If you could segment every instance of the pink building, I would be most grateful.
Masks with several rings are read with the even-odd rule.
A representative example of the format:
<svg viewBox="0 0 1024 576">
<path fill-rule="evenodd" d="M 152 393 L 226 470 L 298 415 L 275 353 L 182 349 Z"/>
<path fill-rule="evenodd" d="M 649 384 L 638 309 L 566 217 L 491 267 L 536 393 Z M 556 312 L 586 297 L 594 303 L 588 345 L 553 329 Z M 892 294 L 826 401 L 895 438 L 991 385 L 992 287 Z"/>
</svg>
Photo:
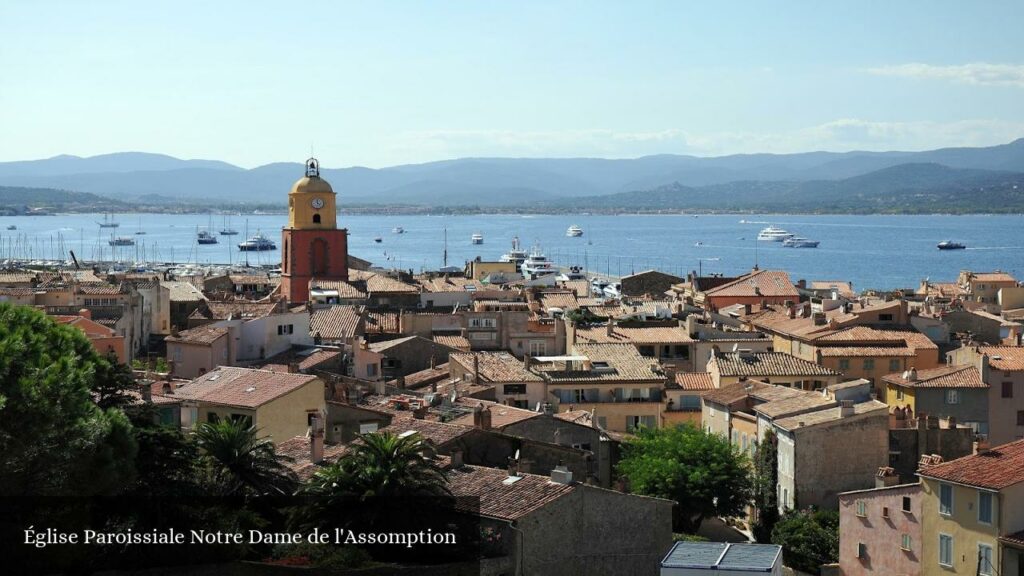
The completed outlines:
<svg viewBox="0 0 1024 576">
<path fill-rule="evenodd" d="M 915 576 L 921 574 L 922 527 L 921 516 L 923 494 L 921 483 L 883 486 L 897 478 L 890 468 L 882 468 L 879 472 L 878 483 L 883 485 L 873 489 L 846 492 L 839 495 L 840 530 L 839 565 L 843 576 L 877 575 L 882 576 Z"/>
</svg>

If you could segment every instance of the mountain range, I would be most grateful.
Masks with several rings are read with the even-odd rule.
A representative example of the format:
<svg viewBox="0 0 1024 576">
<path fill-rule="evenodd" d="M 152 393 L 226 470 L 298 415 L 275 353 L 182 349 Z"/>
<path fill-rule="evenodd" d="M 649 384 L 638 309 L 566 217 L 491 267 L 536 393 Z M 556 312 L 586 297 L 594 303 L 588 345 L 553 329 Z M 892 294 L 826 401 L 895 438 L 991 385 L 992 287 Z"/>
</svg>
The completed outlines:
<svg viewBox="0 0 1024 576">
<path fill-rule="evenodd" d="M 339 196 L 339 205 L 372 205 L 514 207 L 565 209 L 579 206 L 606 209 L 865 211 L 1024 211 L 1024 138 L 1002 145 L 974 148 L 948 148 L 918 152 L 815 152 L 791 154 L 749 154 L 714 157 L 660 155 L 629 159 L 563 158 L 466 158 L 375 169 L 360 167 L 321 170 Z M 65 155 L 39 160 L 0 163 L 0 186 L 43 188 L 88 193 L 131 204 L 283 204 L 287 189 L 304 172 L 302 163 L 275 163 L 247 169 L 216 160 L 183 160 L 160 154 L 128 152 L 82 158 Z"/>
</svg>

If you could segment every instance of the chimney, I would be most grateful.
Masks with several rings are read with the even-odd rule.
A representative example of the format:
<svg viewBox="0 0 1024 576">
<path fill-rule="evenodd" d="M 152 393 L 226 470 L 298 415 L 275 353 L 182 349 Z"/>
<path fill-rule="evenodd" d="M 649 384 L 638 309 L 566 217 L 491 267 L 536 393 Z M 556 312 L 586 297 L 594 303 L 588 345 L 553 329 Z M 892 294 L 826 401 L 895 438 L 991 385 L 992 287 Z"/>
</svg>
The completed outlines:
<svg viewBox="0 0 1024 576">
<path fill-rule="evenodd" d="M 296 374 L 300 373 L 300 362 L 292 360 L 288 364 L 288 373 L 292 374 Z"/>
<path fill-rule="evenodd" d="M 990 361 L 989 357 L 987 353 L 980 355 L 978 368 L 981 378 L 983 382 L 988 383 L 990 379 Z"/>
<path fill-rule="evenodd" d="M 473 410 L 474 427 L 484 430 L 490 430 L 491 426 L 491 413 L 488 407 L 486 409 L 483 403 L 479 403 Z"/>
<path fill-rule="evenodd" d="M 554 405 L 550 402 L 543 402 L 541 405 L 542 413 L 547 416 L 554 416 Z"/>
<path fill-rule="evenodd" d="M 750 315 L 752 312 L 752 305 L 748 303 L 744 305 L 744 315 Z"/>
<path fill-rule="evenodd" d="M 918 379 L 918 374 L 915 367 L 911 367 L 907 374 L 906 380 L 910 381 L 917 381 Z"/>
<path fill-rule="evenodd" d="M 430 363 L 429 365 L 431 370 L 437 369 L 436 368 L 436 357 L 435 355 L 431 355 L 430 359 Z"/>
<path fill-rule="evenodd" d="M 78 311 L 78 315 L 84 318 L 88 319 L 92 319 L 91 309 L 83 308 Z"/>
<path fill-rule="evenodd" d="M 892 467 L 880 467 L 877 472 L 875 482 L 877 488 L 881 488 L 895 485 L 899 483 L 899 476 L 897 475 Z"/>
<path fill-rule="evenodd" d="M 314 464 L 318 464 L 323 461 L 324 441 L 324 428 L 322 418 L 319 412 L 312 413 L 310 428 L 310 459 Z"/>
<path fill-rule="evenodd" d="M 571 471 L 560 462 L 551 472 L 550 477 L 552 482 L 562 484 L 571 485 L 573 482 L 573 476 Z"/>
<path fill-rule="evenodd" d="M 796 306 L 791 303 L 790 302 L 788 309 L 788 317 L 793 320 L 796 316 Z"/>
<path fill-rule="evenodd" d="M 677 367 L 673 364 L 667 364 L 663 366 L 663 369 L 667 382 L 674 383 L 677 371 Z"/>
<path fill-rule="evenodd" d="M 364 338 L 360 338 L 359 341 L 360 348 L 363 350 L 367 350 L 369 349 L 368 345 L 368 341 Z"/>
<path fill-rule="evenodd" d="M 686 328 L 688 335 L 692 338 L 698 336 L 698 325 L 696 315 L 691 313 L 687 316 L 685 320 L 686 324 Z"/>
<path fill-rule="evenodd" d="M 760 287 L 755 285 L 754 288 L 754 295 L 759 296 L 761 295 L 761 291 Z"/>
<path fill-rule="evenodd" d="M 524 368 L 525 370 L 529 370 L 531 366 L 532 363 L 532 359 L 529 354 L 524 354 Z"/>
<path fill-rule="evenodd" d="M 806 289 L 807 283 L 805 279 L 801 279 L 797 281 L 796 287 L 800 289 Z"/>
<path fill-rule="evenodd" d="M 479 354 L 473 354 L 473 382 L 478 385 L 480 384 L 479 365 Z"/>
<path fill-rule="evenodd" d="M 952 429 L 956 429 L 957 425 L 957 422 L 956 417 L 952 415 L 948 417 L 947 422 L 947 428 Z"/>
<path fill-rule="evenodd" d="M 853 416 L 855 412 L 854 404 L 853 400 L 842 400 L 840 403 L 840 417 L 845 418 Z"/>
<path fill-rule="evenodd" d="M 423 420 L 428 412 L 429 406 L 425 405 L 419 407 L 412 410 L 412 412 L 414 419 Z"/>
<path fill-rule="evenodd" d="M 149 380 L 144 379 L 139 381 L 140 391 L 143 402 L 148 403 L 152 403 L 152 386 L 153 382 Z"/>
<path fill-rule="evenodd" d="M 449 468 L 455 469 L 459 469 L 464 465 L 463 456 L 463 452 L 460 450 L 453 450 L 450 456 L 451 463 Z"/>
<path fill-rule="evenodd" d="M 973 443 L 973 454 L 981 454 L 986 453 L 990 449 L 990 445 L 987 439 L 979 439 Z"/>
<path fill-rule="evenodd" d="M 608 337 L 609 337 L 613 336 L 614 332 L 614 326 L 613 321 L 610 317 L 606 324 L 606 333 Z"/>
<path fill-rule="evenodd" d="M 813 315 L 813 319 L 814 325 L 822 326 L 826 324 L 826 315 L 822 312 L 815 312 Z"/>
</svg>

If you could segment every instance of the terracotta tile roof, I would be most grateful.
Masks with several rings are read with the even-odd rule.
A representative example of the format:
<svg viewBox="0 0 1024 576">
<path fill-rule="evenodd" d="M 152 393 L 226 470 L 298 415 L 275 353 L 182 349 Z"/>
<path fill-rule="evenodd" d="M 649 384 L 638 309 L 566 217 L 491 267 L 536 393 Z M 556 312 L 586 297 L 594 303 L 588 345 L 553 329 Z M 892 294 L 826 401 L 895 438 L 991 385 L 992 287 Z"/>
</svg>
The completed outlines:
<svg viewBox="0 0 1024 576">
<path fill-rule="evenodd" d="M 473 292 L 487 289 L 487 286 L 478 280 L 460 277 L 436 277 L 431 279 L 426 277 L 418 279 L 419 284 L 428 292 L 436 293 L 441 292 Z"/>
<path fill-rule="evenodd" d="M 544 292 L 539 296 L 539 300 L 544 309 L 559 308 L 566 312 L 579 309 L 579 305 L 576 295 L 570 292 Z"/>
<path fill-rule="evenodd" d="M 585 410 L 570 410 L 572 411 L 559 412 L 554 414 L 554 417 L 568 422 L 578 424 L 589 427 L 593 427 L 593 423 L 592 412 Z"/>
<path fill-rule="evenodd" d="M 501 520 L 512 521 L 519 519 L 572 492 L 576 487 L 572 485 L 552 482 L 549 477 L 531 474 L 521 474 L 518 481 L 508 482 L 508 472 L 505 470 L 466 465 L 448 472 L 451 492 L 457 497 L 471 497 L 470 502 L 479 499 L 479 509 L 466 508 L 467 512 L 478 513 L 482 516 Z"/>
<path fill-rule="evenodd" d="M 176 301 L 180 302 L 187 301 L 198 301 L 206 299 L 201 290 L 197 288 L 192 284 L 188 282 L 174 281 L 161 281 L 161 286 L 166 286 L 169 290 L 169 296 L 171 301 Z"/>
<path fill-rule="evenodd" d="M 0 287 L 0 294 L 12 296 L 26 296 L 35 294 L 36 289 L 28 287 Z"/>
<path fill-rule="evenodd" d="M 820 336 L 834 332 L 845 323 L 857 321 L 856 315 L 845 313 L 841 308 L 825 312 L 826 324 L 816 325 L 812 317 L 802 317 L 798 315 L 790 319 L 787 311 L 770 308 L 759 311 L 743 318 L 754 326 L 760 329 L 807 340 L 812 340 Z M 828 321 L 835 320 L 836 326 L 831 326 Z"/>
<path fill-rule="evenodd" d="M 742 400 L 748 396 L 765 401 L 771 401 L 801 395 L 803 391 L 783 386 L 774 385 L 754 380 L 749 380 L 728 384 L 705 393 L 701 396 L 705 401 L 726 406 Z"/>
<path fill-rule="evenodd" d="M 351 300 L 356 299 L 367 299 L 367 292 L 361 287 L 345 281 L 337 280 L 310 279 L 309 286 L 311 290 L 321 290 L 336 291 L 339 298 Z"/>
<path fill-rule="evenodd" d="M 269 277 L 265 275 L 237 274 L 232 274 L 227 276 L 231 283 L 237 285 L 243 284 L 266 285 L 276 286 L 281 283 L 281 277 Z"/>
<path fill-rule="evenodd" d="M 318 380 L 314 375 L 278 373 L 264 370 L 232 367 L 219 367 L 210 372 L 193 380 L 177 389 L 176 396 L 183 399 L 195 400 L 209 403 L 247 408 L 255 408 Z"/>
<path fill-rule="evenodd" d="M 824 424 L 834 423 L 845 419 L 841 414 L 841 407 L 836 407 L 819 410 L 779 419 L 774 421 L 775 425 L 783 429 L 792 431 Z M 854 416 L 869 414 L 888 416 L 888 407 L 885 403 L 875 400 L 853 404 Z M 889 425 L 886 418 L 886 427 Z"/>
<path fill-rule="evenodd" d="M 381 352 L 385 352 L 391 349 L 414 340 L 422 340 L 426 342 L 433 342 L 417 335 L 403 337 L 370 343 L 368 344 L 368 348 L 372 351 L 380 353 Z M 436 342 L 440 346 L 444 346 L 441 344 Z"/>
<path fill-rule="evenodd" d="M 994 447 L 987 451 L 921 469 L 918 474 L 923 477 L 947 481 L 992 490 L 1000 490 L 1024 481 L 1024 439 Z"/>
<path fill-rule="evenodd" d="M 409 412 L 404 412 L 398 417 L 393 418 L 389 425 L 380 429 L 379 432 L 390 432 L 396 436 L 410 432 L 415 432 L 436 446 L 442 446 L 459 438 L 474 430 L 473 427 L 455 423 L 445 423 L 429 420 L 413 418 Z"/>
<path fill-rule="evenodd" d="M 799 298 L 799 293 L 791 281 L 787 273 L 783 271 L 765 270 L 759 270 L 752 273 L 706 291 L 706 297 L 756 297 L 760 296 L 769 297 L 791 297 L 796 302 Z"/>
<path fill-rule="evenodd" d="M 339 350 L 321 349 L 293 350 L 286 351 L 269 358 L 259 368 L 275 372 L 288 372 L 290 362 L 298 362 L 299 371 L 309 371 L 323 368 L 332 363 L 336 363 L 341 354 Z"/>
<path fill-rule="evenodd" d="M 711 360 L 717 364 L 719 372 L 722 376 L 770 377 L 775 376 L 824 376 L 839 375 L 839 373 L 823 366 L 782 352 L 758 352 L 749 354 L 739 353 L 726 353 L 716 354 Z"/>
<path fill-rule="evenodd" d="M 171 335 L 165 337 L 165 342 L 171 342 L 200 345 L 208 346 L 212 344 L 222 337 L 228 334 L 228 329 L 211 325 L 207 325 L 179 332 L 177 336 Z"/>
<path fill-rule="evenodd" d="M 456 400 L 456 405 L 472 410 L 481 405 L 491 410 L 491 424 L 493 429 L 500 429 L 512 424 L 540 416 L 539 412 L 504 405 L 489 401 L 463 397 Z M 452 423 L 473 426 L 473 413 L 471 411 L 451 421 Z"/>
<path fill-rule="evenodd" d="M 306 436 L 297 436 L 276 445 L 276 452 L 279 457 L 283 457 L 284 464 L 294 472 L 303 481 L 309 480 L 317 471 L 325 465 L 335 462 L 349 452 L 351 445 L 334 444 L 324 443 L 322 464 L 314 464 L 311 460 L 311 445 L 310 438 Z"/>
<path fill-rule="evenodd" d="M 818 349 L 823 357 L 916 357 L 917 354 L 915 350 L 903 347 L 882 347 L 860 346 L 838 346 L 834 347 L 826 347 Z"/>
<path fill-rule="evenodd" d="M 972 275 L 974 280 L 984 282 L 1011 282 L 1015 283 L 1016 279 L 1009 273 L 998 271 L 993 272 L 972 273 Z"/>
<path fill-rule="evenodd" d="M 855 342 L 858 344 L 867 346 L 892 344 L 901 345 L 916 349 L 937 349 L 937 345 L 921 333 L 911 330 L 887 329 L 881 329 L 865 326 L 851 326 L 818 337 L 816 341 L 819 344 L 825 344 Z"/>
<path fill-rule="evenodd" d="M 691 343 L 692 339 L 685 327 L 676 326 L 658 327 L 631 327 L 613 326 L 612 334 L 608 335 L 607 325 L 585 327 L 577 327 L 576 332 L 577 341 L 585 343 L 622 343 L 647 344 L 658 344 Z"/>
<path fill-rule="evenodd" d="M 1017 308 L 1015 309 L 1004 309 L 1002 312 L 1002 316 L 1006 319 L 1010 321 L 1019 321 L 1024 320 L 1024 308 Z"/>
<path fill-rule="evenodd" d="M 1009 372 L 1024 371 L 1024 347 L 996 346 L 984 346 L 979 348 L 980 353 L 989 355 L 989 363 L 991 368 Z"/>
<path fill-rule="evenodd" d="M 682 390 L 691 391 L 705 391 L 714 389 L 714 383 L 709 372 L 677 372 L 675 376 L 675 382 Z"/>
<path fill-rule="evenodd" d="M 399 293 L 414 294 L 419 293 L 418 287 L 412 285 L 382 274 L 364 271 L 354 270 L 350 270 L 349 273 L 350 282 L 354 284 L 358 282 L 364 282 L 366 293 Z"/>
<path fill-rule="evenodd" d="M 433 336 L 433 340 L 438 343 L 461 351 L 471 351 L 471 343 L 467 338 L 459 334 L 441 334 L 435 333 Z"/>
<path fill-rule="evenodd" d="M 560 383 L 575 382 L 641 382 L 664 383 L 664 377 L 656 361 L 641 356 L 633 344 L 627 343 L 607 343 L 585 344 L 578 343 L 573 346 L 573 354 L 587 357 L 593 365 L 592 369 L 586 370 L 582 367 L 582 363 L 577 361 L 572 362 L 536 363 L 531 366 L 531 370 L 539 374 L 547 381 Z"/>
<path fill-rule="evenodd" d="M 896 373 L 883 376 L 883 381 L 905 387 L 922 388 L 986 388 L 990 386 L 981 380 L 981 376 L 976 367 L 971 365 L 947 365 L 931 369 L 917 370 L 916 380 L 910 380 L 905 377 L 907 373 Z"/>
<path fill-rule="evenodd" d="M 1021 325 L 1019 323 L 1012 321 L 999 315 L 993 314 L 981 309 L 976 310 L 970 310 L 969 313 L 988 320 L 1000 323 L 1000 326 L 1006 327 L 1019 326 Z"/>
<path fill-rule="evenodd" d="M 853 297 L 855 294 L 851 283 L 846 281 L 812 281 L 809 287 L 813 290 L 835 290 L 840 295 L 846 297 Z"/>
<path fill-rule="evenodd" d="M 511 353 L 503 352 L 458 352 L 450 354 L 449 361 L 459 365 L 467 372 L 472 373 L 474 366 L 474 358 L 476 358 L 481 380 L 486 382 L 499 383 L 537 382 L 542 381 L 541 377 L 525 368 L 523 361 L 516 358 Z"/>
<path fill-rule="evenodd" d="M 1000 537 L 1000 540 L 1009 544 L 1014 545 L 1018 547 L 1024 547 L 1024 531 L 1020 531 L 1012 534 Z"/>
<path fill-rule="evenodd" d="M 365 332 L 368 334 L 378 334 L 383 333 L 398 334 L 398 323 L 399 313 L 387 311 L 369 311 L 364 314 L 365 325 Z"/>
<path fill-rule="evenodd" d="M 767 402 L 754 406 L 754 411 L 764 414 L 768 418 L 776 419 L 828 407 L 833 407 L 839 405 L 836 401 L 825 396 L 820 393 L 803 391 L 802 394 Z"/>
<path fill-rule="evenodd" d="M 414 390 L 428 386 L 433 383 L 445 381 L 451 376 L 448 362 L 427 369 L 405 376 L 405 386 L 410 389 Z"/>
<path fill-rule="evenodd" d="M 36 273 L 30 272 L 0 272 L 0 283 L 5 284 L 30 284 L 37 278 Z"/>
<path fill-rule="evenodd" d="M 229 318 L 240 319 L 262 318 L 272 314 L 278 309 L 278 302 L 260 302 L 245 300 L 219 301 L 206 300 L 191 316 L 216 320 L 225 320 Z"/>
<path fill-rule="evenodd" d="M 77 293 L 88 295 L 116 295 L 129 293 L 124 284 L 112 285 L 103 283 L 101 284 L 78 284 L 76 289 Z"/>
<path fill-rule="evenodd" d="M 571 292 L 575 289 L 577 296 L 585 296 L 589 295 L 591 290 L 589 282 L 585 280 L 572 280 L 570 281 L 562 281 L 557 283 L 559 287 Z"/>
<path fill-rule="evenodd" d="M 349 339 L 362 334 L 363 319 L 356 307 L 352 306 L 337 305 L 313 310 L 310 317 L 310 333 L 314 335 L 318 333 L 324 339 L 332 341 Z"/>
</svg>

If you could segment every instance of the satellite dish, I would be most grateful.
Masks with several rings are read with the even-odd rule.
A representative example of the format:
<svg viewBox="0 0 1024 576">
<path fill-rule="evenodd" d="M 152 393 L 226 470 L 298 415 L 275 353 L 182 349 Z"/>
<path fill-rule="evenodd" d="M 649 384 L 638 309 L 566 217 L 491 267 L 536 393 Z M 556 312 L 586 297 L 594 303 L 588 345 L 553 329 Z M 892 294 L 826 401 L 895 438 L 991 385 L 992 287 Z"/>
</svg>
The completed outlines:
<svg viewBox="0 0 1024 576">
<path fill-rule="evenodd" d="M 514 456 L 514 460 L 518 461 L 520 458 L 520 451 L 517 449 Z"/>
<path fill-rule="evenodd" d="M 450 393 L 449 398 L 450 403 L 455 403 L 456 400 L 458 396 L 457 394 L 457 390 L 453 389 Z"/>
</svg>

